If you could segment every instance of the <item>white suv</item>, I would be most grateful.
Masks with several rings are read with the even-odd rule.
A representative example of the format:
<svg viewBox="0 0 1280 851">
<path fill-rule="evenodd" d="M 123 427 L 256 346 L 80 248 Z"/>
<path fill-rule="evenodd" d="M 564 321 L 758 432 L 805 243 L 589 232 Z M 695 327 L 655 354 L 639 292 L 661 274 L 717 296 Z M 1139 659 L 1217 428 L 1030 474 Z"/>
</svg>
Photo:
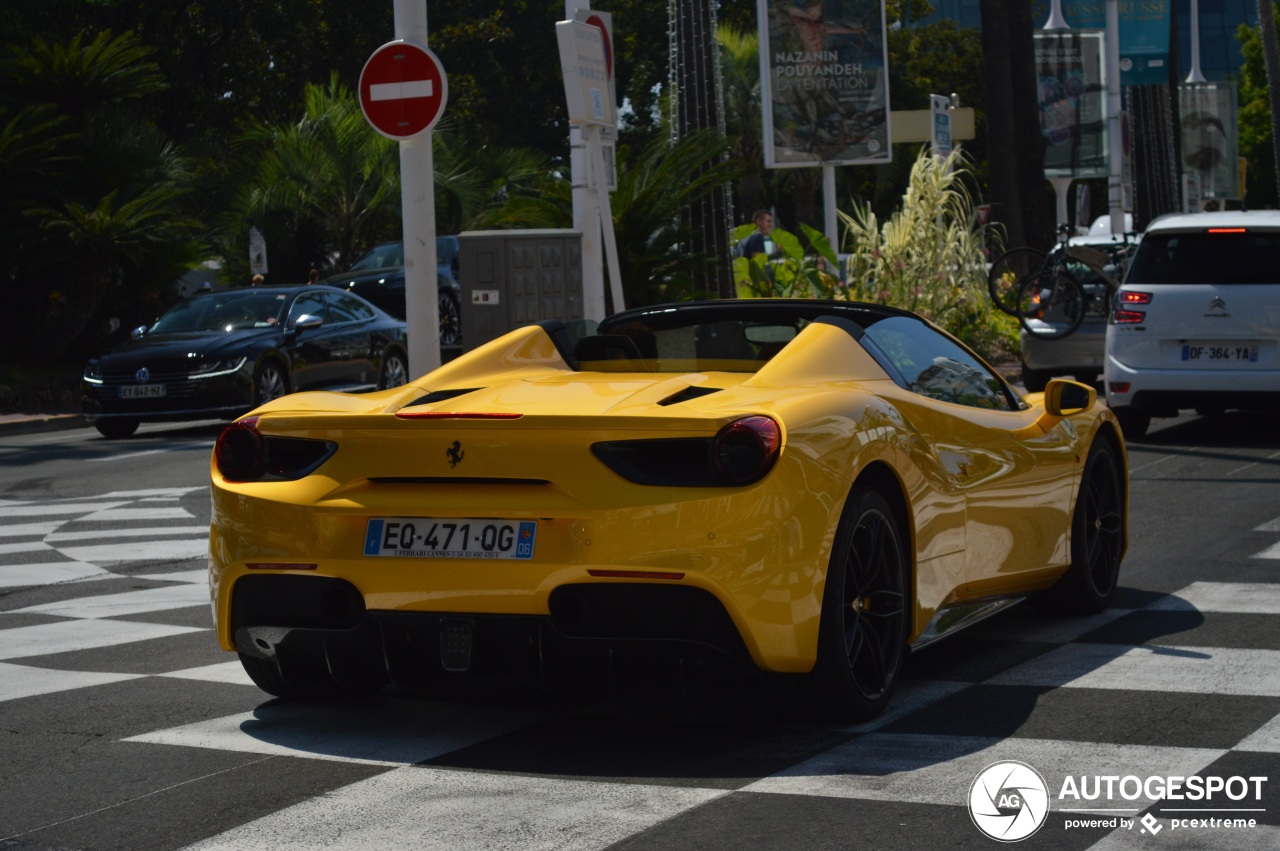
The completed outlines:
<svg viewBox="0 0 1280 851">
<path fill-rule="evenodd" d="M 1176 416 L 1180 409 L 1193 409 L 1202 414 L 1233 408 L 1280 408 L 1280 360 L 1277 349 L 1280 332 L 1280 211 L 1262 210 L 1167 215 L 1150 223 L 1113 304 L 1106 333 L 1105 387 L 1107 400 L 1128 438 L 1142 437 L 1153 417 Z"/>
</svg>

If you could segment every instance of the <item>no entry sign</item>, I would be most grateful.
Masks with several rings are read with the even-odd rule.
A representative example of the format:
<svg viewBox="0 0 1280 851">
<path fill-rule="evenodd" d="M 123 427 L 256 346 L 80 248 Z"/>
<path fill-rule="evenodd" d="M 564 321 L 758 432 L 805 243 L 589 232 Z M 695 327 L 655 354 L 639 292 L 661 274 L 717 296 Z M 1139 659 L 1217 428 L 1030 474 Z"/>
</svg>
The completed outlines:
<svg viewBox="0 0 1280 851">
<path fill-rule="evenodd" d="M 374 51 L 362 70 L 359 87 L 360 105 L 370 124 L 381 134 L 395 140 L 409 139 L 429 130 L 442 114 L 447 98 L 447 80 L 441 63 L 429 49 L 402 40 L 386 43 Z"/>
</svg>

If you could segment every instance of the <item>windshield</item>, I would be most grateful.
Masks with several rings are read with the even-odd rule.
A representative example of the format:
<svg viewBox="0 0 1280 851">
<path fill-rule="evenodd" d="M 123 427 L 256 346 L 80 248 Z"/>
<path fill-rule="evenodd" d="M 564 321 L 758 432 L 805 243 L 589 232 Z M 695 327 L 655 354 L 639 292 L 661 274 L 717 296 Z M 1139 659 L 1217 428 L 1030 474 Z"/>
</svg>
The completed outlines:
<svg viewBox="0 0 1280 851">
<path fill-rule="evenodd" d="M 352 264 L 348 271 L 354 272 L 403 266 L 404 264 L 402 243 L 390 243 L 378 246 Z"/>
<path fill-rule="evenodd" d="M 240 290 L 201 295 L 179 303 L 163 315 L 150 329 L 150 334 L 220 331 L 228 332 L 245 329 L 274 327 L 282 321 L 288 300 L 288 293 L 255 290 Z"/>
<path fill-rule="evenodd" d="M 1128 284 L 1238 284 L 1280 283 L 1280 272 L 1275 261 L 1280 254 L 1280 233 L 1239 229 L 1243 232 L 1149 233 L 1141 243 L 1126 278 Z"/>
</svg>

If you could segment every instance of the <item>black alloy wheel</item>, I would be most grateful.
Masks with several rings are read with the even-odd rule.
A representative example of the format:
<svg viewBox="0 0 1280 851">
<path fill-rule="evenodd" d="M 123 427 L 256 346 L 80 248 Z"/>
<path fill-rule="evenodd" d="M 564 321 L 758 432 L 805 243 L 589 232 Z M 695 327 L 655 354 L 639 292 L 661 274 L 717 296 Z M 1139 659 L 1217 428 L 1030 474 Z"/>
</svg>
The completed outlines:
<svg viewBox="0 0 1280 851">
<path fill-rule="evenodd" d="M 1107 438 L 1099 437 L 1090 448 L 1073 514 L 1070 567 L 1056 585 L 1032 599 L 1042 608 L 1063 613 L 1085 615 L 1100 612 L 1109 606 L 1116 590 L 1126 535 L 1126 524 L 1123 485 L 1115 450 Z"/>
<path fill-rule="evenodd" d="M 439 341 L 441 346 L 455 346 L 461 341 L 461 326 L 460 307 L 457 297 L 452 290 L 441 288 L 438 293 L 439 329 Z"/>
<path fill-rule="evenodd" d="M 286 395 L 289 391 L 288 377 L 278 361 L 272 360 L 267 360 L 259 366 L 256 372 L 254 381 L 255 405 L 260 405 Z"/>
<path fill-rule="evenodd" d="M 810 677 L 814 715 L 848 723 L 868 720 L 881 713 L 888 702 L 906 656 L 909 616 L 907 585 L 908 564 L 897 520 L 885 499 L 876 491 L 859 487 L 850 494 L 834 545 L 825 585 L 819 639 L 818 661 Z"/>
<path fill-rule="evenodd" d="M 379 389 L 383 390 L 404 385 L 408 380 L 408 368 L 404 356 L 398 350 L 389 350 L 384 353 L 379 379 Z"/>
</svg>

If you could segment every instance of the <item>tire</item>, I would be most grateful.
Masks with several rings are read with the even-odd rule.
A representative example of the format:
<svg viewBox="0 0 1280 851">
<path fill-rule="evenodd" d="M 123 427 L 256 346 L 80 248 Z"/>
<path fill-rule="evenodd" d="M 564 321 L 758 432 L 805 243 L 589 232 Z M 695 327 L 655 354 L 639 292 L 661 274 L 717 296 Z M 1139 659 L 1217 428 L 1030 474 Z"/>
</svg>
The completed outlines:
<svg viewBox="0 0 1280 851">
<path fill-rule="evenodd" d="M 278 666 L 273 661 L 249 655 L 242 652 L 237 654 L 247 675 L 262 691 L 283 700 L 354 700 L 368 697 L 379 689 L 380 685 L 364 685 L 354 686 L 340 685 L 331 681 L 305 682 L 294 682 L 283 676 Z"/>
<path fill-rule="evenodd" d="M 1113 408 L 1112 411 L 1118 421 L 1126 440 L 1136 440 L 1142 438 L 1146 433 L 1150 425 L 1151 417 L 1148 413 L 1126 406 Z"/>
<path fill-rule="evenodd" d="M 255 406 L 259 406 L 289 393 L 289 377 L 279 362 L 273 359 L 268 359 L 258 366 L 254 378 L 254 400 Z"/>
<path fill-rule="evenodd" d="M 382 365 L 380 370 L 378 388 L 383 390 L 400 386 L 408 382 L 408 369 L 405 355 L 397 349 L 389 349 L 384 352 Z"/>
<path fill-rule="evenodd" d="M 1082 476 L 1080 488 L 1072 518 L 1070 567 L 1054 586 L 1032 599 L 1039 608 L 1069 614 L 1085 615 L 1098 613 L 1110 606 L 1117 584 L 1126 531 L 1123 485 L 1116 451 L 1108 439 L 1098 438 L 1090 448 Z"/>
<path fill-rule="evenodd" d="M 1099 373 L 1095 372 L 1077 372 L 1074 376 L 1076 381 L 1091 386 L 1095 386 L 1099 379 Z"/>
<path fill-rule="evenodd" d="M 441 346 L 457 346 L 461 340 L 461 325 L 460 308 L 457 296 L 451 289 L 441 288 L 438 292 L 439 332 L 439 341 Z"/>
<path fill-rule="evenodd" d="M 1023 282 L 1017 296 L 1016 313 L 1024 330 L 1029 334 L 1043 340 L 1062 339 L 1075 332 L 1082 324 L 1085 314 L 1085 299 L 1082 287 L 1074 275 L 1062 270 L 1034 277 Z M 1050 299 L 1050 304 L 1042 307 L 1042 299 Z M 1042 320 L 1033 325 L 1031 319 Z"/>
<path fill-rule="evenodd" d="M 140 423 L 139 419 L 129 418 L 99 418 L 94 423 L 95 428 L 99 431 L 102 436 L 108 439 L 127 439 L 135 433 Z"/>
<path fill-rule="evenodd" d="M 855 723 L 879 716 L 889 701 L 906 655 L 910 610 L 907 591 L 908 563 L 898 522 L 885 499 L 874 490 L 855 486 L 849 497 L 837 531 L 824 588 L 816 664 L 807 678 L 809 713 L 819 719 Z"/>
<path fill-rule="evenodd" d="M 1023 362 L 1021 370 L 1021 379 L 1024 387 L 1028 393 L 1043 392 L 1052 376 L 1049 371 L 1032 369 Z"/>
<path fill-rule="evenodd" d="M 993 303 L 999 310 L 1017 318 L 1017 295 L 1023 283 L 1044 265 L 1046 255 L 1037 249 L 1026 247 L 1019 247 L 1006 252 L 992 265 L 988 275 L 988 290 Z"/>
</svg>

